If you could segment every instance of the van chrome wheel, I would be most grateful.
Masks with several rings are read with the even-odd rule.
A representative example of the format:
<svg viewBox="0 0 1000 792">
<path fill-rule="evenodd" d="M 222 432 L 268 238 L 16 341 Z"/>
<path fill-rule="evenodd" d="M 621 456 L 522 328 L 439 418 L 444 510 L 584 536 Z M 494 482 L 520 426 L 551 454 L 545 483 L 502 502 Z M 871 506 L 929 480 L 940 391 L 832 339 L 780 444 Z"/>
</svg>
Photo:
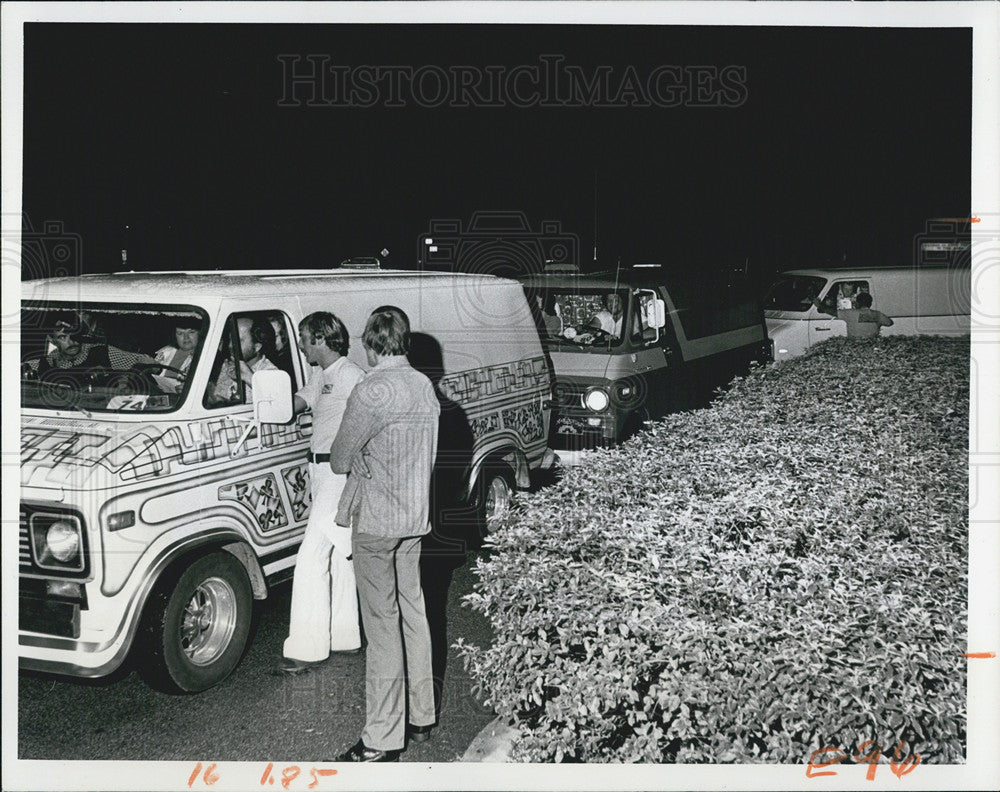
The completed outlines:
<svg viewBox="0 0 1000 792">
<path fill-rule="evenodd" d="M 224 579 L 214 577 L 205 580 L 198 586 L 184 610 L 181 625 L 181 647 L 191 662 L 198 666 L 205 666 L 216 660 L 228 647 L 235 629 L 238 611 L 234 590 Z"/>
<path fill-rule="evenodd" d="M 150 598 L 144 617 L 143 634 L 136 647 L 143 653 L 139 669 L 145 680 L 158 689 L 170 692 L 193 693 L 205 690 L 223 681 L 236 667 L 248 643 L 253 613 L 252 589 L 246 572 L 240 561 L 228 552 L 217 551 L 187 562 L 186 566 L 176 568 L 161 581 Z"/>
<path fill-rule="evenodd" d="M 483 531 L 488 534 L 495 530 L 501 522 L 509 513 L 513 502 L 513 474 L 507 466 L 485 469 L 481 476 L 480 517 Z"/>
</svg>

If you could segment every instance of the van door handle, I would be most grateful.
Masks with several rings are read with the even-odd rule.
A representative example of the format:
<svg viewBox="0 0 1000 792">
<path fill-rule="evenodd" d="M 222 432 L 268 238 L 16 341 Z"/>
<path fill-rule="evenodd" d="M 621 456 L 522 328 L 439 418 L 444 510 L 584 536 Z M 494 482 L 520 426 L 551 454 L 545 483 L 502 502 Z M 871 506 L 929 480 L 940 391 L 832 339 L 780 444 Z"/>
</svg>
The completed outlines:
<svg viewBox="0 0 1000 792">
<path fill-rule="evenodd" d="M 832 329 L 828 326 L 817 326 L 814 328 L 817 332 L 822 331 L 829 331 Z"/>
<path fill-rule="evenodd" d="M 638 373 L 642 373 L 648 371 L 652 368 L 652 365 L 646 365 L 642 366 L 636 366 L 635 371 Z"/>
</svg>

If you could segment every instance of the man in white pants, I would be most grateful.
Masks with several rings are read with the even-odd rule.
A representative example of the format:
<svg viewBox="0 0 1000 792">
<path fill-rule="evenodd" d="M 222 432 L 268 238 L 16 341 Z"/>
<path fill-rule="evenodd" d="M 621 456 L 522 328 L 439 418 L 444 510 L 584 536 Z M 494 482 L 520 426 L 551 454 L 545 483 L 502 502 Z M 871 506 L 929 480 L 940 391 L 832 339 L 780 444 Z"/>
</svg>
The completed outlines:
<svg viewBox="0 0 1000 792">
<path fill-rule="evenodd" d="M 320 367 L 295 396 L 295 412 L 311 409 L 313 421 L 309 467 L 312 500 L 309 518 L 298 554 L 293 582 L 289 634 L 283 645 L 284 658 L 278 668 L 278 672 L 292 675 L 306 672 L 326 660 L 331 652 L 356 653 L 361 647 L 355 577 L 351 557 L 351 527 L 337 525 L 334 518 L 347 477 L 331 472 L 329 450 L 340 426 L 349 394 L 365 375 L 362 369 L 347 359 L 349 336 L 343 324 L 333 313 L 316 312 L 304 318 L 299 325 L 300 346 L 309 364 Z"/>
</svg>

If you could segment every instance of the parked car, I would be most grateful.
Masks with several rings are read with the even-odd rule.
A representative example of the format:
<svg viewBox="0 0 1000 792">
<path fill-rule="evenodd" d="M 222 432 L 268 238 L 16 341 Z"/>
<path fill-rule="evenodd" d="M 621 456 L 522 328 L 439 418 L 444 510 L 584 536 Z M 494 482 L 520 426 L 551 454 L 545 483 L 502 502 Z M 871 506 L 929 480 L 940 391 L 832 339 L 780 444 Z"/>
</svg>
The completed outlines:
<svg viewBox="0 0 1000 792">
<path fill-rule="evenodd" d="M 274 584 L 291 576 L 310 508 L 307 454 L 312 428 L 309 412 L 291 417 L 292 392 L 311 376 L 297 345 L 297 322 L 314 310 L 334 311 L 352 334 L 349 357 L 366 367 L 360 336 L 369 313 L 380 304 L 393 303 L 408 312 L 413 328 L 411 363 L 432 378 L 442 404 L 441 431 L 433 497 L 443 518 L 476 511 L 483 520 L 500 515 L 514 487 L 527 487 L 531 471 L 554 460 L 547 444 L 552 384 L 550 370 L 520 284 L 488 276 L 445 275 L 369 270 L 129 273 L 31 281 L 22 283 L 21 476 L 19 538 L 19 650 L 21 667 L 87 677 L 105 676 L 119 667 L 131 650 L 142 654 L 138 665 L 152 682 L 177 691 L 201 691 L 221 681 L 234 669 L 249 639 L 252 599 L 264 599 Z M 278 343 L 269 353 L 279 370 L 257 372 L 251 382 L 241 381 L 239 361 L 243 322 L 271 326 Z M 180 335 L 179 326 L 197 336 L 185 363 L 169 365 L 160 353 Z M 49 365 L 60 348 L 82 362 L 77 367 Z M 219 388 L 221 370 L 235 375 L 235 388 Z"/>
<path fill-rule="evenodd" d="M 754 363 L 770 360 L 771 350 L 759 301 L 746 279 L 722 271 L 712 277 L 684 278 L 657 266 L 638 266 L 595 275 L 545 274 L 523 279 L 552 360 L 557 382 L 557 403 L 552 422 L 552 446 L 565 463 L 579 462 L 579 451 L 617 444 L 648 422 L 680 407 L 689 406 Z"/>
<path fill-rule="evenodd" d="M 874 308 L 893 319 L 893 326 L 881 329 L 884 335 L 966 335 L 970 333 L 971 270 L 967 267 L 926 266 L 921 268 L 907 267 L 832 269 L 797 269 L 782 273 L 769 288 L 763 300 L 769 337 L 774 341 L 775 360 L 780 361 L 801 355 L 812 346 L 829 338 L 846 335 L 846 323 L 831 316 L 840 307 L 851 307 L 852 296 L 863 291 L 871 294 Z M 813 303 L 819 301 L 823 312 Z"/>
</svg>

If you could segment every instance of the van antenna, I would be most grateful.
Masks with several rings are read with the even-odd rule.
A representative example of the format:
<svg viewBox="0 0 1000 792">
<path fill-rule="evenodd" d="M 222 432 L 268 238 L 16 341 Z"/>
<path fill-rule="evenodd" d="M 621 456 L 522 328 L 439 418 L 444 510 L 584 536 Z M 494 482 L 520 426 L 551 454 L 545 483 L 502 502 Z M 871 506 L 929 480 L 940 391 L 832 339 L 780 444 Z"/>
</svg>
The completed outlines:
<svg viewBox="0 0 1000 792">
<path fill-rule="evenodd" d="M 594 234 L 593 257 L 593 262 L 596 267 L 597 261 L 597 249 L 598 227 L 598 209 L 597 198 L 598 194 L 597 175 L 597 170 L 595 167 L 594 174 Z"/>
</svg>

